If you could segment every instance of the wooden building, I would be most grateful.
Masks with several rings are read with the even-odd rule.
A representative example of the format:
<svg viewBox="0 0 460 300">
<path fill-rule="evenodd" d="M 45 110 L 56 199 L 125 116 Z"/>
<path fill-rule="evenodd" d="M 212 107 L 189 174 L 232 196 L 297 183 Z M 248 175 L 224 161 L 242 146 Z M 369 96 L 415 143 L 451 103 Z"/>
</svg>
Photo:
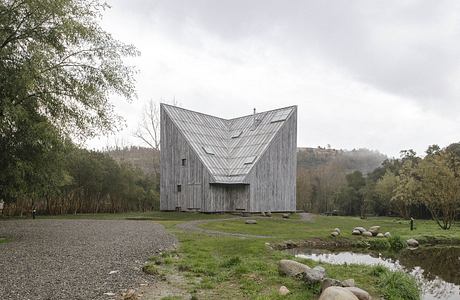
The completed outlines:
<svg viewBox="0 0 460 300">
<path fill-rule="evenodd" d="M 293 106 L 231 119 L 224 119 L 161 103 L 161 210 L 170 210 L 214 212 L 240 211 L 255 212 L 296 211 L 296 183 L 297 107 Z"/>
</svg>

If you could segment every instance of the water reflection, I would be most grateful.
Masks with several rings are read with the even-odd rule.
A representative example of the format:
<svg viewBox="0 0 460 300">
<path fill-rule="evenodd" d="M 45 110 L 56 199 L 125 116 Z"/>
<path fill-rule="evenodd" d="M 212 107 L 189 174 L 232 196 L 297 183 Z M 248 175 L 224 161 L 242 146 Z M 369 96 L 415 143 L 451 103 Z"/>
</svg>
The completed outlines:
<svg viewBox="0 0 460 300">
<path fill-rule="evenodd" d="M 423 300 L 460 300 L 460 248 L 456 247 L 440 247 L 438 248 L 425 248 L 413 250 L 405 250 L 396 256 L 391 256 L 378 253 L 360 253 L 348 251 L 342 251 L 336 252 L 320 249 L 292 249 L 293 253 L 298 257 L 333 264 L 351 264 L 382 265 L 392 270 L 402 270 L 413 275 L 421 286 Z"/>
</svg>

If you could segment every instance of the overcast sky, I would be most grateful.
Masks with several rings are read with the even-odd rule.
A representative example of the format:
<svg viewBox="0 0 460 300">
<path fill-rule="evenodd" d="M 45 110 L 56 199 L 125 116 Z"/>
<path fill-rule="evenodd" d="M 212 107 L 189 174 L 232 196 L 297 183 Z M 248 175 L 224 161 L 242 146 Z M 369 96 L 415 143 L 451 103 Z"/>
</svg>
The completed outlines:
<svg viewBox="0 0 460 300">
<path fill-rule="evenodd" d="M 107 0 L 112 8 L 105 13 L 102 25 L 118 39 L 135 45 L 142 53 L 140 57 L 128 61 L 138 67 L 137 81 L 138 99 L 130 104 L 116 97 L 112 98 L 116 111 L 126 119 L 126 128 L 116 137 L 126 145 L 142 144 L 131 135 L 136 129 L 145 102 L 150 99 L 168 101 L 175 99 L 185 108 L 227 118 L 250 114 L 254 106 L 260 111 L 291 105 L 298 105 L 298 146 L 316 147 L 330 145 L 334 148 L 354 149 L 364 147 L 377 150 L 391 156 L 399 156 L 399 150 L 413 148 L 420 154 L 431 144 L 446 145 L 460 140 L 460 1 L 323 1 L 261 1 L 233 0 L 229 1 L 121 0 Z M 100 147 L 114 143 L 115 136 L 88 141 L 88 147 Z"/>
</svg>

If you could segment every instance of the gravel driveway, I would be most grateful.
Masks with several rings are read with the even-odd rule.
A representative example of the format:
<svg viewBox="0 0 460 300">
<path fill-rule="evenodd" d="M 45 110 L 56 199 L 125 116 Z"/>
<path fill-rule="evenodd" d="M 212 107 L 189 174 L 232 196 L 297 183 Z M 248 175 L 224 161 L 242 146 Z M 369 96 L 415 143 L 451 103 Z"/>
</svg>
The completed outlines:
<svg viewBox="0 0 460 300">
<path fill-rule="evenodd" d="M 112 299 L 116 298 L 103 293 L 117 293 L 123 289 L 139 287 L 139 284 L 156 280 L 153 276 L 145 275 L 141 270 L 145 260 L 156 252 L 173 247 L 177 242 L 173 236 L 167 233 L 161 225 L 146 221 L 102 220 L 15 220 L 11 221 L 0 221 L 0 235 L 12 238 L 11 242 L 0 244 L 0 299 L 35 299 Z"/>
</svg>

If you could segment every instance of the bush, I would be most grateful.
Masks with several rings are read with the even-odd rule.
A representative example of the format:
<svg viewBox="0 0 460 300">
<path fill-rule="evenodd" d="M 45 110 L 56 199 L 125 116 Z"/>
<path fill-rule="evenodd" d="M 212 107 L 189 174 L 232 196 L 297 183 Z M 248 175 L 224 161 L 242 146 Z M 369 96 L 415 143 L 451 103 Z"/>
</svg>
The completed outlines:
<svg viewBox="0 0 460 300">
<path fill-rule="evenodd" d="M 413 277 L 403 272 L 397 271 L 396 272 L 390 271 L 386 268 L 380 265 L 377 265 L 371 269 L 370 274 L 373 276 L 378 277 L 377 284 L 382 293 L 383 298 L 389 300 L 420 300 L 420 293 L 418 285 Z"/>
<path fill-rule="evenodd" d="M 386 239 L 380 238 L 376 238 L 378 239 L 369 240 L 369 249 L 376 250 L 386 250 L 390 248 L 390 244 Z"/>
<path fill-rule="evenodd" d="M 395 251 L 399 251 L 402 249 L 406 248 L 407 245 L 405 241 L 399 236 L 392 236 L 388 238 L 388 241 L 390 245 L 390 248 Z"/>
<path fill-rule="evenodd" d="M 233 266 L 237 265 L 241 263 L 241 259 L 237 256 L 233 257 L 231 257 L 231 258 L 224 261 L 221 265 L 221 267 L 228 268 L 232 267 Z"/>
</svg>

